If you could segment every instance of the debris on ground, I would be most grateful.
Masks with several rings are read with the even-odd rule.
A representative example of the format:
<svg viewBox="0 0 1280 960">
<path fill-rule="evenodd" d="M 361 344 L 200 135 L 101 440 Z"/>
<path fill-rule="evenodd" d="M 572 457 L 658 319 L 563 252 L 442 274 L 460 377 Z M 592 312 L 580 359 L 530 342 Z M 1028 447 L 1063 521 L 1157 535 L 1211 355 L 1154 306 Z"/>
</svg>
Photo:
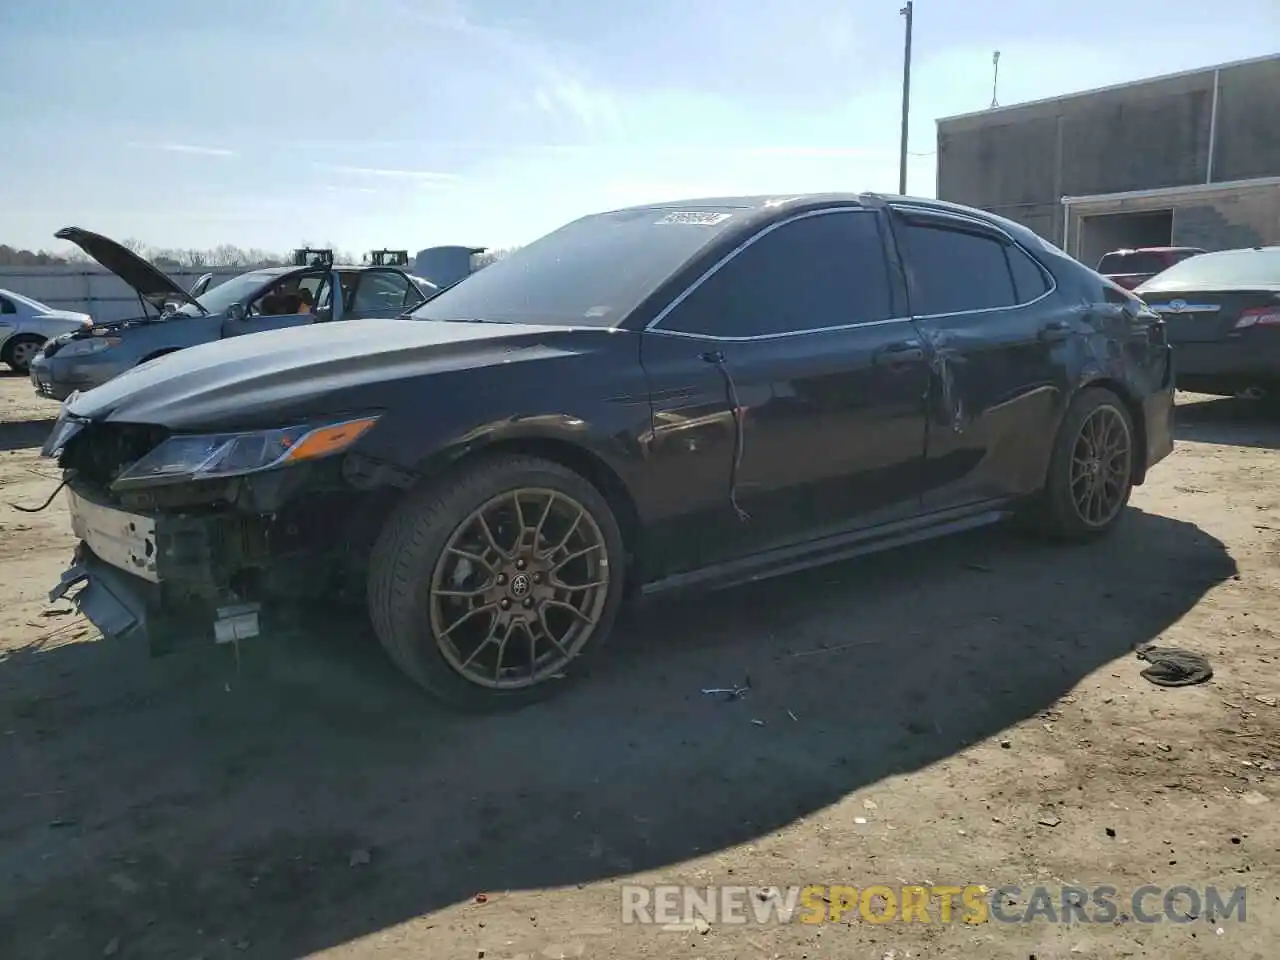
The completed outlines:
<svg viewBox="0 0 1280 960">
<path fill-rule="evenodd" d="M 731 687 L 722 687 L 704 688 L 700 691 L 703 695 L 720 696 L 727 701 L 741 699 L 751 690 L 751 681 L 748 674 L 741 685 L 735 685 Z"/>
<path fill-rule="evenodd" d="M 116 955 L 119 952 L 121 944 L 121 938 L 117 936 L 112 938 L 105 946 L 103 950 L 103 956 L 108 957 Z"/>
<path fill-rule="evenodd" d="M 1140 675 L 1153 684 L 1169 687 L 1178 687 L 1204 683 L 1213 676 L 1213 671 L 1207 659 L 1202 655 L 1185 649 L 1148 644 L 1138 648 L 1135 652 L 1138 659 L 1150 662 L 1150 666 L 1141 671 Z"/>
<path fill-rule="evenodd" d="M 353 867 L 370 864 L 371 860 L 371 853 L 366 849 L 356 849 L 351 852 L 349 859 L 349 866 Z"/>
<path fill-rule="evenodd" d="M 1254 697 L 1257 702 L 1270 707 L 1275 707 L 1279 702 L 1275 696 L 1259 695 Z"/>
<path fill-rule="evenodd" d="M 1048 815 L 1043 817 L 1042 817 L 1037 821 L 1039 825 L 1050 827 L 1055 827 L 1061 824 L 1061 819 L 1052 815 Z"/>
</svg>

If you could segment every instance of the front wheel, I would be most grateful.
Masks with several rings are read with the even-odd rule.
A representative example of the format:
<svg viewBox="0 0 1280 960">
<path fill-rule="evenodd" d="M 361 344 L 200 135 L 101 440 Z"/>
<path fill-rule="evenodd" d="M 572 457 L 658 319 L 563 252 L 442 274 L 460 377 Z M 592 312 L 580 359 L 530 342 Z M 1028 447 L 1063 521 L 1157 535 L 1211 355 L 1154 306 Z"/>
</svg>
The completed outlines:
<svg viewBox="0 0 1280 960">
<path fill-rule="evenodd" d="M 31 363 L 39 353 L 45 343 L 45 338 L 36 335 L 22 334 L 11 339 L 6 346 L 4 352 L 4 358 L 9 367 L 14 371 L 20 374 L 29 374 Z"/>
<path fill-rule="evenodd" d="M 1055 443 L 1045 487 L 1034 510 L 1033 521 L 1038 531 L 1058 540 L 1087 540 L 1107 533 L 1118 521 L 1131 495 L 1137 455 L 1133 420 L 1123 401 L 1113 391 L 1100 387 L 1090 387 L 1078 394 L 1068 408 Z"/>
<path fill-rule="evenodd" d="M 482 461 L 453 477 L 415 492 L 392 512 L 372 549 L 367 600 L 374 629 L 393 661 L 428 692 L 453 706 L 480 710 L 522 705 L 549 695 L 582 670 L 609 635 L 622 595 L 624 569 L 622 533 L 606 500 L 584 477 L 554 462 L 522 455 L 508 455 Z"/>
</svg>

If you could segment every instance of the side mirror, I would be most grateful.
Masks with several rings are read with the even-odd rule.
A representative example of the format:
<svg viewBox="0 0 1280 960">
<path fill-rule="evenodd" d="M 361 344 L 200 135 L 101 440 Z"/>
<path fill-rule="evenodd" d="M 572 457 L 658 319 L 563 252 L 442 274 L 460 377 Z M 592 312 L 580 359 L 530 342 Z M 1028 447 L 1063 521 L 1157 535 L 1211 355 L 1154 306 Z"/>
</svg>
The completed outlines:
<svg viewBox="0 0 1280 960">
<path fill-rule="evenodd" d="M 226 315 L 228 320 L 235 321 L 243 321 L 246 317 L 246 310 L 242 303 L 233 303 L 227 309 Z"/>
</svg>

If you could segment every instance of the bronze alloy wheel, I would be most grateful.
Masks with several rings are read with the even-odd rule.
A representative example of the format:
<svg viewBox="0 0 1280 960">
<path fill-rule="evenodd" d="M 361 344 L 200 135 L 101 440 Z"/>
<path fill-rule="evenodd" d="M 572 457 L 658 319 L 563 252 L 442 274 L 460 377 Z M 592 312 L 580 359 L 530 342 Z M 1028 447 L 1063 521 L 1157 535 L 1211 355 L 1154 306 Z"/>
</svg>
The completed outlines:
<svg viewBox="0 0 1280 960">
<path fill-rule="evenodd" d="M 609 557 L 604 535 L 588 509 L 564 492 L 542 488 L 520 488 L 493 497 L 465 518 L 452 532 L 433 570 L 430 587 L 430 617 L 433 636 L 446 663 L 472 683 L 497 691 L 532 687 L 558 675 L 586 647 L 597 631 L 609 594 Z"/>
<path fill-rule="evenodd" d="M 1078 516 L 1089 527 L 1102 528 L 1112 521 L 1125 504 L 1131 472 L 1132 453 L 1132 436 L 1127 420 L 1119 410 L 1110 404 L 1101 404 L 1090 412 L 1080 427 L 1071 455 L 1070 478 L 1071 499 Z"/>
</svg>

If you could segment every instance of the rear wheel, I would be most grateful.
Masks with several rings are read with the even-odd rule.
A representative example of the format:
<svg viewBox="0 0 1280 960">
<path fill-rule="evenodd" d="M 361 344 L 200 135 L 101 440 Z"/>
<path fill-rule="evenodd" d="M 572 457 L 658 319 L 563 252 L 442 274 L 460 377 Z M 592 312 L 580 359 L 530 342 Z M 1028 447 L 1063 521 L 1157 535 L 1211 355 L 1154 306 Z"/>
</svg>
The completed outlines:
<svg viewBox="0 0 1280 960">
<path fill-rule="evenodd" d="M 1073 401 L 1065 416 L 1055 443 L 1045 488 L 1033 512 L 1034 527 L 1040 532 L 1058 540 L 1084 540 L 1103 535 L 1117 523 L 1130 497 L 1137 454 L 1134 442 L 1136 434 L 1131 416 L 1122 400 L 1113 391 L 1100 387 L 1084 389 Z"/>
<path fill-rule="evenodd" d="M 27 334 L 21 334 L 14 337 L 6 343 L 4 350 L 4 360 L 12 370 L 21 374 L 29 373 L 31 363 L 40 351 L 45 343 L 45 338 L 37 335 Z"/>
<path fill-rule="evenodd" d="M 431 694 L 454 706 L 475 709 L 512 707 L 538 700 L 561 688 L 567 678 L 578 676 L 609 635 L 623 592 L 623 545 L 618 525 L 604 496 L 583 477 L 556 463 L 520 454 L 484 460 L 447 480 L 414 493 L 392 512 L 372 549 L 367 599 L 375 632 L 396 664 Z"/>
</svg>

